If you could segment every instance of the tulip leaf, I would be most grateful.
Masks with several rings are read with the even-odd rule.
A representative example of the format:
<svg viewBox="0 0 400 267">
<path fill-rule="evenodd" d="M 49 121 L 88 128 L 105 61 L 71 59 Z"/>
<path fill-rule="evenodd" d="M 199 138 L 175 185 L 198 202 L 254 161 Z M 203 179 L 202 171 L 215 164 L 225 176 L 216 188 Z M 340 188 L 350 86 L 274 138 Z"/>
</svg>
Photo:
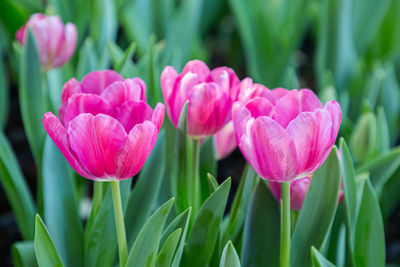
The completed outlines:
<svg viewBox="0 0 400 267">
<path fill-rule="evenodd" d="M 92 210 L 87 222 L 84 235 L 84 266 L 93 267 L 109 267 L 113 266 L 117 245 L 116 231 L 113 206 L 112 194 L 111 190 L 110 183 L 104 183 L 103 188 L 105 193 L 98 210 Z"/>
<path fill-rule="evenodd" d="M 311 263 L 310 250 L 312 246 L 320 248 L 332 224 L 338 204 L 339 191 L 340 187 L 340 167 L 337 155 L 337 150 L 335 146 L 323 165 L 314 173 L 295 228 L 292 236 L 291 259 L 291 266 L 309 266 Z"/>
<path fill-rule="evenodd" d="M 220 225 L 226 206 L 231 183 L 231 179 L 228 178 L 212 193 L 202 205 L 194 222 L 188 237 L 182 261 L 183 266 L 205 266 L 210 260 L 213 254 L 217 242 Z"/>
<path fill-rule="evenodd" d="M 43 186 L 44 219 L 46 220 L 47 228 L 53 239 L 55 245 L 63 261 L 69 266 L 83 266 L 83 229 L 80 218 L 79 213 L 76 188 L 73 177 L 71 168 L 58 148 L 51 139 L 47 136 L 44 148 L 43 157 L 42 176 Z"/>
<path fill-rule="evenodd" d="M 397 170 L 387 182 L 386 182 L 384 187 L 382 191 L 382 194 L 380 202 L 381 202 L 382 212 L 385 223 L 387 220 L 393 213 L 396 209 L 400 200 L 400 194 L 397 192 L 400 192 L 400 179 L 397 177 L 400 177 L 400 169 L 397 169 Z"/>
<path fill-rule="evenodd" d="M 157 257 L 156 267 L 167 267 L 171 266 L 171 263 L 179 241 L 182 232 L 182 228 L 178 228 L 168 237 L 161 249 Z"/>
<path fill-rule="evenodd" d="M 336 266 L 329 261 L 314 247 L 311 248 L 312 266 L 315 267 L 333 267 Z"/>
<path fill-rule="evenodd" d="M 0 129 L 5 128 L 8 118 L 8 112 L 10 99 L 9 98 L 8 78 L 6 73 L 5 70 L 4 62 L 2 59 L 0 62 Z M 2 52 L 1 46 L 0 48 L 0 52 Z"/>
<path fill-rule="evenodd" d="M 42 125 L 42 119 L 43 115 L 48 109 L 47 104 L 45 100 L 47 96 L 43 93 L 42 84 L 39 57 L 33 33 L 29 30 L 26 42 L 22 50 L 22 55 L 20 67 L 19 99 L 23 124 L 36 164 L 40 166 L 45 135 L 45 131 Z"/>
<path fill-rule="evenodd" d="M 60 267 L 64 265 L 54 244 L 45 226 L 44 225 L 42 220 L 39 215 L 36 215 L 35 226 L 35 230 L 34 245 L 36 258 L 38 263 L 39 267 L 55 266 Z"/>
<path fill-rule="evenodd" d="M 209 192 L 208 173 L 215 177 L 217 173 L 216 170 L 217 166 L 215 157 L 214 146 L 213 138 L 206 138 L 201 145 L 200 152 L 200 161 L 199 166 L 201 191 L 202 195 L 201 202 L 202 204 L 209 195 L 208 192 Z"/>
<path fill-rule="evenodd" d="M 164 175 L 165 164 L 164 163 L 164 133 L 162 132 L 158 135 L 158 140 L 153 150 L 139 175 L 138 181 L 135 184 L 133 189 L 130 194 L 125 210 L 125 222 L 127 233 L 128 248 L 134 243 L 134 242 L 141 228 L 142 228 L 151 212 L 157 199 L 157 197 Z"/>
<path fill-rule="evenodd" d="M 164 232 L 159 245 L 163 245 L 166 241 L 167 238 L 176 230 L 180 228 L 184 230 L 183 231 L 182 234 L 180 238 L 179 245 L 175 253 L 173 261 L 171 266 L 176 267 L 180 266 L 180 263 L 185 243 L 191 214 L 191 209 L 189 206 L 189 208 L 177 216 L 169 225 Z"/>
<path fill-rule="evenodd" d="M 125 52 L 116 44 L 114 42 L 110 42 L 108 45 L 108 51 L 109 51 L 112 64 L 115 70 L 120 73 L 124 76 L 126 77 L 130 77 L 136 75 L 137 75 L 137 71 L 136 67 L 132 61 L 132 58 L 135 52 L 136 48 L 136 43 L 132 42 Z"/>
<path fill-rule="evenodd" d="M 372 266 L 376 267 L 385 266 L 385 236 L 383 222 L 379 204 L 375 193 L 371 184 L 368 179 L 364 185 L 364 186 L 360 208 L 356 225 L 354 255 L 356 266 Z"/>
<path fill-rule="evenodd" d="M 19 165 L 16 157 L 4 133 L 0 129 L 0 182 L 10 204 L 18 226 L 20 232 L 24 240 L 32 240 L 34 236 L 34 227 L 35 205 L 33 199 Z"/>
<path fill-rule="evenodd" d="M 154 212 L 152 216 L 148 220 L 143 227 L 138 235 L 132 248 L 129 253 L 126 264 L 125 266 L 129 267 L 138 266 L 154 266 L 156 262 L 159 245 L 161 238 L 161 233 L 170 210 L 173 204 L 174 199 L 170 199 Z"/>
<path fill-rule="evenodd" d="M 382 191 L 384 185 L 397 169 L 400 165 L 400 147 L 397 147 L 386 153 L 376 158 L 361 165 L 357 170 L 358 174 L 363 172 L 368 171 L 370 175 L 371 182 L 379 198 L 380 198 Z"/>
<path fill-rule="evenodd" d="M 209 173 L 207 173 L 207 178 L 209 190 L 210 194 L 214 192 L 218 187 L 218 183 L 214 176 Z"/>
<path fill-rule="evenodd" d="M 231 241 L 228 241 L 222 253 L 222 254 L 219 266 L 222 267 L 239 267 L 241 266 L 239 258 L 235 249 Z"/>
<path fill-rule="evenodd" d="M 382 153 L 388 152 L 390 148 L 390 139 L 389 128 L 387 120 L 385 113 L 385 111 L 382 106 L 379 106 L 377 110 L 377 149 Z"/>
<path fill-rule="evenodd" d="M 235 240 L 239 234 L 245 222 L 246 214 L 251 197 L 254 191 L 258 181 L 255 171 L 251 168 L 249 164 L 247 164 L 242 175 L 240 183 L 233 202 L 232 207 L 230 211 L 226 228 L 224 228 L 223 235 L 222 244 L 225 244 L 229 240 Z"/>
<path fill-rule="evenodd" d="M 123 72 L 123 71 L 131 61 L 136 49 L 136 45 L 133 41 L 129 46 L 124 53 L 123 57 L 115 66 L 115 70 L 118 72 Z"/>
<path fill-rule="evenodd" d="M 87 74 L 97 69 L 98 69 L 97 64 L 97 57 L 94 45 L 92 40 L 89 36 L 88 38 L 86 38 L 84 43 L 82 47 L 79 52 L 79 60 L 77 66 L 76 75 L 78 80 L 80 80 Z"/>
<path fill-rule="evenodd" d="M 35 251 L 33 241 L 26 241 L 22 242 L 18 242 L 14 244 L 13 245 L 11 249 L 13 261 L 13 263 L 15 267 L 28 267 L 35 266 L 37 262 L 35 254 Z"/>
<path fill-rule="evenodd" d="M 268 262 L 270 266 L 279 266 L 280 236 L 280 213 L 278 201 L 274 198 L 265 182 L 266 181 L 259 181 L 254 193 L 251 198 L 247 212 L 246 219 L 244 227 L 241 262 L 243 266 L 261 266 L 267 262 Z"/>
</svg>

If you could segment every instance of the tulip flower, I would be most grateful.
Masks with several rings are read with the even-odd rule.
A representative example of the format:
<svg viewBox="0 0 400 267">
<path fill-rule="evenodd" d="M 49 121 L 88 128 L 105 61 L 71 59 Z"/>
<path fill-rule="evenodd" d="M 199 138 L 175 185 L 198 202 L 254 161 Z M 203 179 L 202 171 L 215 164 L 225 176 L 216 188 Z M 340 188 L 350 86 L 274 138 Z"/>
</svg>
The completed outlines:
<svg viewBox="0 0 400 267">
<path fill-rule="evenodd" d="M 188 61 L 181 74 L 178 74 L 173 67 L 167 66 L 163 71 L 161 75 L 161 86 L 169 117 L 174 126 L 177 127 L 180 115 L 185 102 L 188 101 L 187 131 L 189 136 L 198 139 L 212 135 L 219 130 L 228 122 L 233 99 L 235 94 L 235 86 L 240 82 L 232 69 L 225 67 L 221 67 L 210 70 L 205 63 L 199 60 Z"/>
<path fill-rule="evenodd" d="M 48 70 L 52 68 L 56 68 L 61 66 L 71 58 L 75 50 L 77 41 L 77 30 L 74 24 L 68 23 L 64 25 L 59 16 L 46 16 L 43 14 L 38 13 L 32 15 L 29 19 L 16 33 L 16 38 L 22 46 L 25 44 L 27 36 L 28 28 L 31 29 L 35 39 L 41 64 L 44 70 Z"/>
<path fill-rule="evenodd" d="M 275 103 L 275 98 L 279 98 L 280 94 L 280 89 L 270 90 L 261 84 L 253 83 L 252 78 L 246 78 L 242 80 L 236 91 L 232 91 L 236 93 L 235 100 L 240 102 L 247 106 L 251 107 L 254 112 L 262 113 L 263 112 L 270 112 L 272 108 Z M 214 135 L 214 145 L 216 153 L 216 158 L 221 159 L 229 155 L 236 147 L 236 143 L 233 122 L 229 121 L 223 128 Z M 274 93 L 275 90 L 278 94 Z"/>
<path fill-rule="evenodd" d="M 74 170 L 82 176 L 92 180 L 103 181 L 121 180 L 130 178 L 138 173 L 155 145 L 164 115 L 164 104 L 158 104 L 154 110 L 145 102 L 145 85 L 143 81 L 137 78 L 124 80 L 114 71 L 107 70 L 93 72 L 84 77 L 81 83 L 73 79 L 65 84 L 62 95 L 62 105 L 59 111 L 60 119 L 50 112 L 46 113 L 43 118 L 43 123 L 46 130 Z"/>
</svg>

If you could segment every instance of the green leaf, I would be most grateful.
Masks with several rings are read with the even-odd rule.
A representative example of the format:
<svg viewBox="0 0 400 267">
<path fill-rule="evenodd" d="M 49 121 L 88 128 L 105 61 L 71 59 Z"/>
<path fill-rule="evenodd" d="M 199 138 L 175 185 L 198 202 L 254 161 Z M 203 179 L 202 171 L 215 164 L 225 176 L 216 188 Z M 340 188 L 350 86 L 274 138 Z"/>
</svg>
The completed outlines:
<svg viewBox="0 0 400 267">
<path fill-rule="evenodd" d="M 357 266 L 375 266 L 373 267 L 385 266 L 385 238 L 383 222 L 379 204 L 373 188 L 370 182 L 367 180 L 364 187 L 361 203 L 356 226 L 354 254 L 355 260 Z"/>
<path fill-rule="evenodd" d="M 400 194 L 397 192 L 400 192 L 400 179 L 397 177 L 400 177 L 400 169 L 397 169 L 397 170 L 387 182 L 386 182 L 382 191 L 381 200 L 380 199 L 382 209 L 383 219 L 384 217 L 384 222 L 386 222 L 396 209 L 400 200 Z"/>
<path fill-rule="evenodd" d="M 207 178 L 209 190 L 210 194 L 214 192 L 218 187 L 219 186 L 217 181 L 214 176 L 209 173 L 207 173 Z"/>
<path fill-rule="evenodd" d="M 84 43 L 82 47 L 79 52 L 79 60 L 77 66 L 76 75 L 78 80 L 81 80 L 84 76 L 90 72 L 95 70 L 98 69 L 97 64 L 97 57 L 94 45 L 92 40 L 90 37 L 86 38 Z"/>
<path fill-rule="evenodd" d="M 33 241 L 26 241 L 22 242 L 18 242 L 14 244 L 13 245 L 11 249 L 13 261 L 13 263 L 15 267 L 28 267 L 35 266 L 37 263 L 36 259 L 34 246 Z"/>
<path fill-rule="evenodd" d="M 249 164 L 247 164 L 242 175 L 240 183 L 233 202 L 232 207 L 229 214 L 227 226 L 224 231 L 223 234 L 222 244 L 225 244 L 229 240 L 236 240 L 245 222 L 246 214 L 248 207 L 250 201 L 258 181 L 258 178 L 256 174 Z"/>
<path fill-rule="evenodd" d="M 371 182 L 379 198 L 380 198 L 382 191 L 384 185 L 387 181 L 397 169 L 400 164 L 400 147 L 397 147 L 386 153 L 374 159 L 363 164 L 357 169 L 357 173 L 369 172 L 370 176 Z"/>
<path fill-rule="evenodd" d="M 377 110 L 377 148 L 381 153 L 384 152 L 388 152 L 390 148 L 390 137 L 388 124 L 385 112 L 382 106 L 379 106 Z"/>
<path fill-rule="evenodd" d="M 133 189 L 130 194 L 125 210 L 125 222 L 127 233 L 128 248 L 134 243 L 134 242 L 140 230 L 144 225 L 154 206 L 164 175 L 165 164 L 164 155 L 164 134 L 163 132 L 158 136 L 158 140 L 152 152 L 146 162 Z"/>
<path fill-rule="evenodd" d="M 168 267 L 170 266 L 180 238 L 182 230 L 182 228 L 178 228 L 171 234 L 165 242 L 158 255 L 157 258 L 156 266 L 159 267 Z"/>
<path fill-rule="evenodd" d="M 180 228 L 183 229 L 182 235 L 181 235 L 178 248 L 177 249 L 171 266 L 176 267 L 180 266 L 180 263 L 185 243 L 191 214 L 191 209 L 189 206 L 189 208 L 176 217 L 170 224 L 164 232 L 159 245 L 163 245 L 166 241 L 167 238 L 176 230 Z"/>
<path fill-rule="evenodd" d="M 10 204 L 20 232 L 24 240 L 32 240 L 34 236 L 34 227 L 35 205 L 30 191 L 21 170 L 16 157 L 7 139 L 2 131 L 0 129 L 0 181 Z"/>
<path fill-rule="evenodd" d="M 80 218 L 77 198 L 76 187 L 70 166 L 50 137 L 47 137 L 44 148 L 43 157 L 42 173 L 43 189 L 44 219 L 46 220 L 47 228 L 62 259 L 68 266 L 83 266 L 83 230 Z"/>
<path fill-rule="evenodd" d="M 228 178 L 217 188 L 202 205 L 194 222 L 187 241 L 182 261 L 182 266 L 205 266 L 211 258 L 217 241 L 220 225 L 225 209 L 232 179 Z"/>
<path fill-rule="evenodd" d="M 214 145 L 213 138 L 207 138 L 202 142 L 200 150 L 200 161 L 199 166 L 201 191 L 202 195 L 201 202 L 202 204 L 208 196 L 209 188 L 208 174 L 211 174 L 214 179 L 217 173 L 217 163 L 215 158 Z"/>
<path fill-rule="evenodd" d="M 157 254 L 161 237 L 161 233 L 166 220 L 175 199 L 170 199 L 153 213 L 153 214 L 145 224 L 138 235 L 132 248 L 129 253 L 126 264 L 127 267 L 134 266 L 154 266 L 156 262 L 157 258 Z"/>
<path fill-rule="evenodd" d="M 122 59 L 115 65 L 114 69 L 118 72 L 123 72 L 124 69 L 132 59 L 133 56 L 136 49 L 136 45 L 133 41 L 126 50 L 124 54 Z"/>
<path fill-rule="evenodd" d="M 110 183 L 104 183 L 103 188 L 104 192 L 104 196 L 98 211 L 92 211 L 87 222 L 84 235 L 84 267 L 109 267 L 113 266 L 117 246 L 116 231 L 113 207 L 112 195 L 110 185 Z"/>
<path fill-rule="evenodd" d="M 48 109 L 45 99 L 45 95 L 42 88 L 41 72 L 38 53 L 33 34 L 29 29 L 26 42 L 22 49 L 22 55 L 20 67 L 19 99 L 20 103 L 21 112 L 24 128 L 36 163 L 40 166 L 45 135 L 45 131 L 42 125 L 42 119 L 43 115 Z"/>
<path fill-rule="evenodd" d="M 44 266 L 42 267 L 53 266 L 60 267 L 64 265 L 54 244 L 45 226 L 44 225 L 42 220 L 39 215 L 36 215 L 35 226 L 35 230 L 34 245 L 36 257 L 39 267 Z"/>
<path fill-rule="evenodd" d="M 0 63 L 0 129 L 4 129 L 8 120 L 8 116 L 9 102 L 10 102 L 9 95 L 8 80 L 7 73 L 5 72 L 4 63 L 3 59 Z M 2 52 L 2 49 L 0 49 L 0 52 Z"/>
<path fill-rule="evenodd" d="M 138 72 L 136 67 L 132 61 L 132 58 L 135 52 L 136 48 L 136 43 L 132 42 L 125 52 L 116 44 L 114 42 L 110 42 L 108 45 L 108 51 L 110 55 L 112 64 L 114 68 L 114 70 L 120 69 L 119 73 L 126 77 L 138 75 L 137 71 Z"/>
<path fill-rule="evenodd" d="M 262 179 L 258 184 L 252 197 L 249 206 L 244 227 L 242 250 L 241 258 L 243 266 L 261 266 L 267 262 L 268 262 L 270 266 L 279 266 L 280 236 L 280 213 L 278 201 L 274 198 L 265 182 Z"/>
<path fill-rule="evenodd" d="M 228 241 L 222 253 L 220 264 L 219 266 L 222 267 L 239 267 L 241 266 L 239 258 L 235 249 L 231 241 Z"/>
<path fill-rule="evenodd" d="M 329 261 L 314 247 L 312 247 L 311 250 L 312 263 L 313 267 L 333 267 L 336 266 Z"/>
<path fill-rule="evenodd" d="M 291 266 L 309 266 L 311 263 L 310 250 L 312 246 L 320 248 L 332 224 L 338 204 L 338 200 L 340 185 L 340 168 L 337 156 L 337 150 L 335 146 L 323 165 L 314 173 L 295 228 L 292 236 L 291 259 Z"/>
</svg>

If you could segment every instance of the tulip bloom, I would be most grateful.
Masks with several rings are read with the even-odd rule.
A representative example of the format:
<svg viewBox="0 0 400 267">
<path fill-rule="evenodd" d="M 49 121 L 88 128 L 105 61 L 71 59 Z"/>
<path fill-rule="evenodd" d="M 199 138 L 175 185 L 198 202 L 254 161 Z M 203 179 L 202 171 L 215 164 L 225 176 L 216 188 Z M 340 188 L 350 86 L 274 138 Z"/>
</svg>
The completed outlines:
<svg viewBox="0 0 400 267">
<path fill-rule="evenodd" d="M 40 63 L 45 70 L 62 66 L 65 62 L 69 60 L 75 51 L 77 40 L 77 30 L 74 24 L 71 23 L 63 24 L 59 16 L 47 16 L 38 13 L 32 15 L 29 19 L 16 33 L 16 38 L 22 46 L 25 44 L 27 36 L 27 28 L 31 29 L 35 38 L 36 43 L 39 55 Z"/>
<path fill-rule="evenodd" d="M 238 101 L 251 109 L 255 113 L 259 114 L 264 113 L 268 114 L 271 112 L 272 108 L 276 101 L 281 95 L 281 88 L 270 90 L 261 84 L 253 83 L 252 78 L 246 78 L 242 80 L 236 91 L 235 101 Z M 214 143 L 216 154 L 216 159 L 221 159 L 229 155 L 236 148 L 236 144 L 234 126 L 232 121 L 230 121 L 219 131 L 214 135 Z"/>
<path fill-rule="evenodd" d="M 232 69 L 225 67 L 221 67 L 211 70 L 207 67 L 205 63 L 199 60 L 188 61 L 180 75 L 171 66 L 167 66 L 163 71 L 161 75 L 161 86 L 169 118 L 176 128 L 177 127 L 180 115 L 185 102 L 189 101 L 188 105 L 187 128 L 188 135 L 198 139 L 211 135 L 218 131 L 228 122 L 233 99 L 235 94 L 234 90 L 239 80 Z"/>
<path fill-rule="evenodd" d="M 60 120 L 53 114 L 49 112 L 43 116 L 43 125 L 47 132 L 61 151 L 73 169 L 82 176 L 92 180 L 105 181 L 116 181 L 130 178 L 139 172 L 154 146 L 164 117 L 164 104 L 158 103 L 154 110 L 146 103 L 145 88 L 144 82 L 137 78 L 124 80 L 119 74 L 110 70 L 92 72 L 85 76 L 81 82 L 72 79 L 65 84 L 62 94 L 62 105 L 59 111 Z"/>
<path fill-rule="evenodd" d="M 286 91 L 280 88 L 280 96 L 271 110 L 263 110 L 237 102 L 233 106 L 232 114 L 238 146 L 248 162 L 261 177 L 270 181 L 286 182 L 308 176 L 321 166 L 329 154 L 335 142 L 341 122 L 341 109 L 337 101 L 330 101 L 323 106 L 316 95 L 312 91 L 307 89 Z"/>
</svg>

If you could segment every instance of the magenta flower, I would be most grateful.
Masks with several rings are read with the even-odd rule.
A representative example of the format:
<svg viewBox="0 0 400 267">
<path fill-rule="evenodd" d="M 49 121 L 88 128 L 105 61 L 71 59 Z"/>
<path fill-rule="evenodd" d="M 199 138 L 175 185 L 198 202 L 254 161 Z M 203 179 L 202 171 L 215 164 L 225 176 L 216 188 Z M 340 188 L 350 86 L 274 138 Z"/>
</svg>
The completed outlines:
<svg viewBox="0 0 400 267">
<path fill-rule="evenodd" d="M 43 125 L 47 132 L 61 151 L 73 169 L 82 176 L 93 180 L 106 181 L 127 179 L 138 173 L 155 145 L 164 116 L 164 104 L 158 103 L 154 110 L 146 103 L 146 90 L 144 82 L 138 78 L 124 80 L 119 74 L 110 70 L 92 72 L 85 76 L 81 82 L 72 79 L 64 85 L 62 96 L 62 104 L 59 110 L 59 119 L 53 114 L 49 112 L 43 116 Z"/>
<path fill-rule="evenodd" d="M 234 93 L 236 93 L 234 100 L 242 103 L 246 106 L 251 110 L 252 110 L 255 116 L 261 114 L 265 115 L 269 115 L 275 103 L 275 99 L 280 97 L 280 88 L 278 89 L 270 90 L 261 84 L 253 83 L 252 78 L 245 78 L 239 85 Z M 236 147 L 235 133 L 233 123 L 232 121 L 229 121 L 223 128 L 214 135 L 214 145 L 217 159 L 221 159 L 229 155 Z"/>
<path fill-rule="evenodd" d="M 225 67 L 220 67 L 210 71 L 204 62 L 198 60 L 188 61 L 180 75 L 171 66 L 167 66 L 163 71 L 161 75 L 161 86 L 169 118 L 176 128 L 183 107 L 186 101 L 189 101 L 188 108 L 188 115 L 187 119 L 188 135 L 197 138 L 201 138 L 212 135 L 224 126 L 228 122 L 231 108 L 235 93 L 235 86 L 240 82 L 232 69 Z"/>
<path fill-rule="evenodd" d="M 261 177 L 271 181 L 285 182 L 311 175 L 325 161 L 335 142 L 341 122 L 341 109 L 337 101 L 330 101 L 323 106 L 316 95 L 309 89 L 288 91 L 279 98 L 271 110 L 263 113 L 257 108 L 237 102 L 233 106 L 232 114 L 238 146 L 248 162 Z"/>
<path fill-rule="evenodd" d="M 27 26 L 31 29 L 35 38 L 39 55 L 41 65 L 46 70 L 59 67 L 69 60 L 75 51 L 77 40 L 77 30 L 74 24 L 71 23 L 63 24 L 59 16 L 46 16 L 43 14 L 38 13 L 32 15 L 29 19 L 16 33 L 16 38 L 22 46 L 25 44 L 27 36 Z"/>
</svg>

